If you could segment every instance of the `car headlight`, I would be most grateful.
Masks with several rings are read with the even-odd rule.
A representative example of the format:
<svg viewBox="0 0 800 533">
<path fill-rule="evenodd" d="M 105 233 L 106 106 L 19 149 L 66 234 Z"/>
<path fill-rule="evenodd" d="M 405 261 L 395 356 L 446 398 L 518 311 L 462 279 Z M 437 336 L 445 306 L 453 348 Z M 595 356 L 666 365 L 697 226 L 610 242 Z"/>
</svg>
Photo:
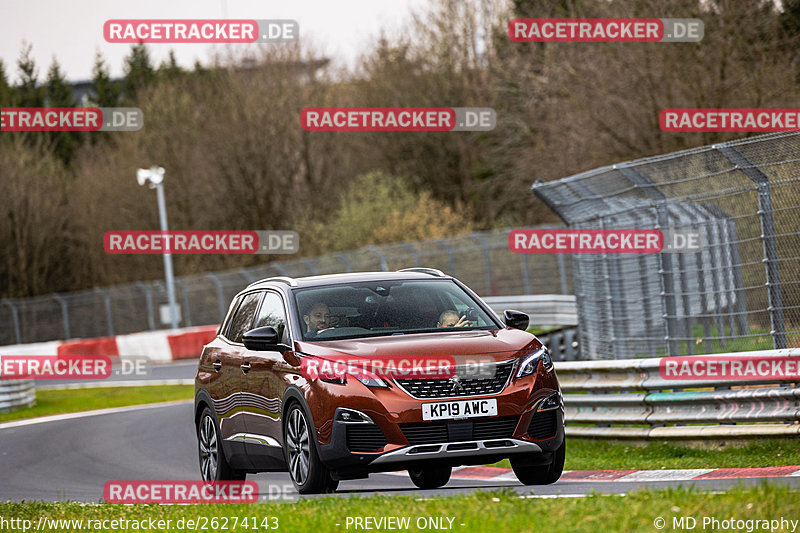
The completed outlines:
<svg viewBox="0 0 800 533">
<path fill-rule="evenodd" d="M 542 361 L 545 369 L 549 371 L 553 368 L 552 359 L 549 352 L 546 347 L 542 346 L 540 349 L 527 356 L 523 359 L 516 376 L 517 378 L 531 375 L 536 369 L 540 360 Z"/>
<path fill-rule="evenodd" d="M 356 379 L 365 385 L 369 387 L 373 387 L 388 388 L 389 386 L 387 382 L 381 378 L 375 377 L 356 377 Z"/>
</svg>

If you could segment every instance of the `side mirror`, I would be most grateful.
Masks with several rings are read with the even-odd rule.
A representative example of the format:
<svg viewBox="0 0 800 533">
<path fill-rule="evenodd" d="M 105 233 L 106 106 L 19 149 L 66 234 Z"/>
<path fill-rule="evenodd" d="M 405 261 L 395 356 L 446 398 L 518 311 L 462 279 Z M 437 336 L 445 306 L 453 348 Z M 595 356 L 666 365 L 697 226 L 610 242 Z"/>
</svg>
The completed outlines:
<svg viewBox="0 0 800 533">
<path fill-rule="evenodd" d="M 270 351 L 278 349 L 279 337 L 277 330 L 271 326 L 264 326 L 246 332 L 243 336 L 243 343 L 248 350 L 257 351 Z"/>
<path fill-rule="evenodd" d="M 514 310 L 504 310 L 504 316 L 505 322 L 507 326 L 513 328 L 523 330 L 523 331 L 527 329 L 529 324 L 530 319 L 528 315 L 524 313 Z"/>
</svg>

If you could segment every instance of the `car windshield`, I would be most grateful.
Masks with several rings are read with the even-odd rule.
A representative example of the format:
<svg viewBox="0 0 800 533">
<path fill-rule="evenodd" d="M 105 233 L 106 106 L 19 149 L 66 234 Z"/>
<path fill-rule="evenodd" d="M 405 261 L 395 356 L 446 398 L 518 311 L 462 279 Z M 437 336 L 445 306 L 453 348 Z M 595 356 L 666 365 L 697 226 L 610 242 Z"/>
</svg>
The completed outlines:
<svg viewBox="0 0 800 533">
<path fill-rule="evenodd" d="M 327 340 L 452 330 L 459 331 L 478 329 L 495 329 L 499 326 L 461 287 L 451 280 L 433 280 L 429 281 L 396 281 L 362 282 L 296 290 L 295 295 L 304 340 Z"/>
</svg>

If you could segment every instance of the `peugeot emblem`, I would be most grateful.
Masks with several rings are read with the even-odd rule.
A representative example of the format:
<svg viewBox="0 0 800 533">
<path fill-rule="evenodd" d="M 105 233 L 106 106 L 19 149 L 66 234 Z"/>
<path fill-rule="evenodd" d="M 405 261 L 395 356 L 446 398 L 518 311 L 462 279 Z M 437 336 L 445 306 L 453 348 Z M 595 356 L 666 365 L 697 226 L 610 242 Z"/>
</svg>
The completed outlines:
<svg viewBox="0 0 800 533">
<path fill-rule="evenodd" d="M 453 394 L 457 392 L 462 389 L 462 386 L 460 377 L 456 375 L 449 378 L 448 380 L 450 384 L 451 390 L 451 394 Z"/>
</svg>

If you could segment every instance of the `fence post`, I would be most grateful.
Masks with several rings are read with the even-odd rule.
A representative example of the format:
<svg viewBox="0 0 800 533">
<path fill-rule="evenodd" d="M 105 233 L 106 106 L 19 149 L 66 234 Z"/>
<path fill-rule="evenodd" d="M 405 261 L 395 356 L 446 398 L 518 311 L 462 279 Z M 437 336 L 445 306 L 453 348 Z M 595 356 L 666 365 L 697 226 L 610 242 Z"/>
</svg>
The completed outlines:
<svg viewBox="0 0 800 533">
<path fill-rule="evenodd" d="M 787 347 L 786 338 L 781 285 L 779 271 L 775 226 L 770 184 L 768 176 L 750 162 L 744 155 L 728 144 L 722 144 L 711 147 L 717 150 L 755 183 L 757 187 L 762 246 L 764 256 L 766 280 L 768 291 L 768 305 L 774 349 L 783 349 Z"/>
<path fill-rule="evenodd" d="M 3 299 L 3 303 L 8 306 L 11 310 L 13 326 L 14 331 L 17 344 L 21 344 L 21 334 L 19 320 L 18 311 L 15 305 L 8 299 Z"/>
<path fill-rule="evenodd" d="M 415 265 L 413 266 L 420 267 L 421 265 L 421 257 L 418 251 L 411 243 L 407 242 L 400 243 L 405 247 L 410 250 L 415 259 Z"/>
<path fill-rule="evenodd" d="M 184 319 L 185 325 L 184 327 L 189 327 L 192 325 L 191 320 L 190 305 L 186 288 L 185 283 L 180 278 L 176 278 L 175 281 L 181 288 L 182 296 L 184 311 L 182 314 Z"/>
<path fill-rule="evenodd" d="M 335 253 L 334 256 L 340 260 L 345 265 L 345 269 L 347 273 L 351 273 L 352 271 L 352 263 L 347 256 L 343 253 Z"/>
<path fill-rule="evenodd" d="M 108 332 L 108 336 L 114 336 L 113 317 L 112 319 L 111 305 L 110 298 L 108 294 L 108 291 L 101 288 L 95 288 L 95 292 L 101 294 L 104 300 L 104 304 L 106 315 L 107 324 Z"/>
<path fill-rule="evenodd" d="M 388 265 L 385 258 L 375 246 L 370 245 L 365 248 L 375 254 L 378 259 L 381 270 L 385 272 L 389 270 Z"/>
<path fill-rule="evenodd" d="M 220 316 L 220 322 L 224 321 L 226 310 L 223 286 L 217 276 L 213 273 L 210 272 L 206 274 L 212 281 L 215 285 L 217 289 L 218 305 Z"/>
<path fill-rule="evenodd" d="M 489 250 L 487 245 L 480 234 L 475 233 L 470 235 L 473 239 L 477 241 L 481 247 L 481 249 L 484 260 L 486 294 L 489 296 L 493 296 L 491 269 Z"/>
<path fill-rule="evenodd" d="M 453 250 L 443 239 L 439 238 L 434 240 L 446 251 L 448 258 L 449 271 L 448 274 L 454 277 L 456 276 L 455 269 L 455 263 L 453 255 Z"/>
<path fill-rule="evenodd" d="M 568 285 L 566 276 L 565 253 L 558 253 L 557 256 L 561 288 L 561 294 L 568 295 Z"/>
<path fill-rule="evenodd" d="M 69 339 L 71 338 L 67 304 L 64 298 L 57 294 L 52 294 L 53 298 L 58 302 L 60 306 L 62 311 L 63 327 L 64 331 L 65 339 Z"/>
</svg>

